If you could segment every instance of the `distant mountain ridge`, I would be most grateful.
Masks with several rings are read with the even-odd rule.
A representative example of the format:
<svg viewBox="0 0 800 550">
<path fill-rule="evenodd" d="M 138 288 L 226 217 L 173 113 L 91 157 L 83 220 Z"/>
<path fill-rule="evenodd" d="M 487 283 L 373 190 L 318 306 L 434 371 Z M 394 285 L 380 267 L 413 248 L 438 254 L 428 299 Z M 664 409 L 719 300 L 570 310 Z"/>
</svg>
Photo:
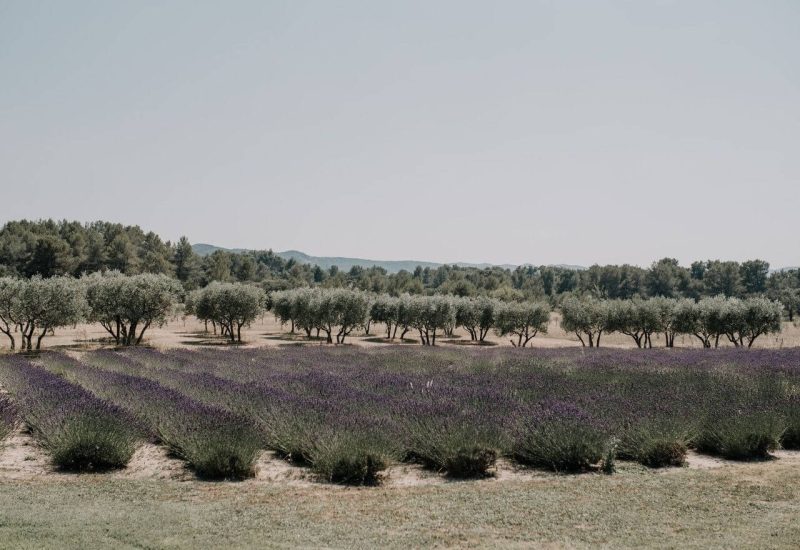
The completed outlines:
<svg viewBox="0 0 800 550">
<path fill-rule="evenodd" d="M 297 250 L 289 250 L 281 252 L 275 252 L 276 255 L 286 260 L 293 259 L 297 262 L 316 265 L 326 270 L 335 265 L 339 270 L 348 271 L 354 266 L 367 267 L 381 267 L 389 273 L 396 273 L 402 270 L 413 272 L 417 266 L 434 269 L 444 265 L 455 265 L 461 267 L 471 267 L 482 269 L 493 267 L 500 267 L 506 269 L 515 269 L 518 265 L 508 264 L 497 265 L 486 263 L 472 263 L 458 262 L 454 264 L 411 260 L 375 260 L 345 257 L 326 257 L 312 256 Z M 238 248 L 228 249 L 205 243 L 191 245 L 195 253 L 201 256 L 206 256 L 218 250 L 234 253 L 241 253 L 248 250 Z M 586 268 L 581 266 L 565 265 L 559 265 L 559 267 L 581 270 Z"/>
</svg>

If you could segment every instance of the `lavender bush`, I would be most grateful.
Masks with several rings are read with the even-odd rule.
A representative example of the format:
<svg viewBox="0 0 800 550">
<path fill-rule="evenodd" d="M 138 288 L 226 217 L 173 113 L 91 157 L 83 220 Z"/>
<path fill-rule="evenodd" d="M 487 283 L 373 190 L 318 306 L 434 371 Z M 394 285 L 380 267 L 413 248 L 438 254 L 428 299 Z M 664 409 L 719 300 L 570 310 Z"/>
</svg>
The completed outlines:
<svg viewBox="0 0 800 550">
<path fill-rule="evenodd" d="M 240 479 L 254 475 L 254 465 L 263 440 L 259 431 L 248 419 L 221 408 L 200 403 L 187 397 L 181 393 L 145 378 L 100 369 L 77 363 L 65 368 L 63 356 L 46 361 L 52 365 L 59 365 L 67 371 L 68 375 L 97 394 L 116 403 L 134 415 L 148 427 L 152 435 L 169 447 L 173 454 L 187 461 L 188 465 L 201 477 L 211 479 Z"/>
<path fill-rule="evenodd" d="M 513 454 L 520 462 L 561 472 L 576 472 L 588 470 L 600 462 L 612 441 L 603 426 L 583 410 L 573 404 L 561 401 L 555 401 L 542 404 L 527 414 L 514 443 Z"/>
<path fill-rule="evenodd" d="M 61 469 L 79 471 L 102 470 L 124 467 L 128 463 L 142 436 L 141 431 L 131 417 L 112 403 L 99 399 L 84 389 L 65 380 L 18 357 L 11 357 L 3 360 L 0 366 L 0 380 L 13 395 L 23 417 L 33 434 L 50 453 L 54 464 Z"/>
<path fill-rule="evenodd" d="M 785 415 L 787 427 L 782 436 L 781 443 L 783 447 L 787 449 L 800 450 L 800 393 L 796 393 L 787 398 L 786 403 Z"/>
</svg>

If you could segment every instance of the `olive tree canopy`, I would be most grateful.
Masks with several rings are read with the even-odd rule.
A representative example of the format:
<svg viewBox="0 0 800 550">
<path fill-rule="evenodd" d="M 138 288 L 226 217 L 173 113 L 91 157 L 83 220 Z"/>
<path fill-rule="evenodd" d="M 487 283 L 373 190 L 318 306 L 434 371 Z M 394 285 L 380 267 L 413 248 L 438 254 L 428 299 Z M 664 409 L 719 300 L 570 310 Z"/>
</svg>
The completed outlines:
<svg viewBox="0 0 800 550">
<path fill-rule="evenodd" d="M 494 312 L 496 332 L 499 336 L 513 335 L 517 337 L 516 342 L 511 338 L 512 347 L 525 347 L 538 333 L 547 333 L 551 310 L 549 304 L 538 302 L 513 302 L 498 304 Z"/>
<path fill-rule="evenodd" d="M 86 287 L 90 321 L 100 323 L 115 340 L 118 345 L 139 345 L 147 329 L 152 325 L 162 326 L 175 309 L 181 288 L 180 282 L 163 274 L 142 274 L 129 276 L 114 272 L 96 273 L 84 277 Z"/>
<path fill-rule="evenodd" d="M 21 336 L 21 348 L 29 350 L 33 349 L 33 339 L 36 338 L 35 349 L 40 350 L 42 341 L 49 332 L 58 327 L 76 324 L 83 319 L 86 309 L 85 291 L 83 286 L 77 279 L 67 276 L 44 278 L 37 275 L 28 280 L 0 279 L 0 330 L 10 339 L 11 349 L 15 349 L 16 345 L 13 333 L 14 329 L 18 329 Z"/>
<path fill-rule="evenodd" d="M 416 296 L 411 298 L 409 306 L 409 325 L 418 330 L 422 344 L 435 346 L 437 331 L 445 329 L 455 323 L 455 308 L 452 299 L 446 296 L 438 295 L 434 296 Z"/>
<path fill-rule="evenodd" d="M 241 342 L 241 328 L 255 320 L 264 309 L 266 297 L 262 289 L 252 285 L 243 283 L 227 283 L 214 282 L 192 295 L 191 302 L 194 313 L 200 320 L 211 320 L 220 325 L 223 333 L 232 341 Z"/>
<path fill-rule="evenodd" d="M 455 301 L 456 313 L 456 324 L 465 328 L 470 335 L 471 341 L 476 341 L 483 342 L 491 328 L 495 326 L 496 316 L 497 311 L 501 304 L 499 301 L 486 297 L 481 297 L 477 298 L 460 298 Z"/>
<path fill-rule="evenodd" d="M 568 332 L 574 332 L 584 346 L 599 347 L 602 334 L 611 328 L 609 309 L 609 305 L 607 301 L 589 297 L 581 298 L 570 296 L 563 301 L 561 308 L 562 314 L 561 327 Z"/>
</svg>

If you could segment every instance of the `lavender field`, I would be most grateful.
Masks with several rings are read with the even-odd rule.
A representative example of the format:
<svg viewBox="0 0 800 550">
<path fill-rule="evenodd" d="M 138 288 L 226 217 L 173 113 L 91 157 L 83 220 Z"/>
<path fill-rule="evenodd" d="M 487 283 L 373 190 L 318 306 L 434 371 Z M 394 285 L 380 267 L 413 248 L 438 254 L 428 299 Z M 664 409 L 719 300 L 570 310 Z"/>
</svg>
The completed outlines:
<svg viewBox="0 0 800 550">
<path fill-rule="evenodd" d="M 27 359 L 17 356 L 0 359 L 0 382 L 9 393 L 3 402 L 4 426 L 20 417 L 63 469 L 96 470 L 124 467 L 138 443 L 149 441 L 164 446 L 203 479 L 240 479 L 253 476 L 257 458 L 262 450 L 273 450 L 296 467 L 309 468 L 320 482 L 379 485 L 388 466 L 402 462 L 418 464 L 452 478 L 490 477 L 500 457 L 524 466 L 561 472 L 614 471 L 619 460 L 635 461 L 652 468 L 683 465 L 688 449 L 736 460 L 766 459 L 774 449 L 800 449 L 800 350 L 591 350 L 424 350 L 395 347 L 370 350 L 357 348 L 298 347 L 272 350 L 105 350 L 86 353 L 78 360 L 63 353 L 47 353 Z"/>
</svg>

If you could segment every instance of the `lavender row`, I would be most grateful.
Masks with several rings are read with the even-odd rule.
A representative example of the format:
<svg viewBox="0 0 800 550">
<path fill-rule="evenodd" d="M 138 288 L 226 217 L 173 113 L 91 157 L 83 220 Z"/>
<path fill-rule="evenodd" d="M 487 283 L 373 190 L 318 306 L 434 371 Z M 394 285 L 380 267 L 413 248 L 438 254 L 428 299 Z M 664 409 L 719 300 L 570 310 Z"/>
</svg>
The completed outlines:
<svg viewBox="0 0 800 550">
<path fill-rule="evenodd" d="M 76 361 L 69 363 L 63 355 L 49 354 L 42 359 L 52 369 L 61 368 L 70 377 L 96 394 L 108 399 L 129 411 L 145 424 L 157 440 L 167 445 L 174 454 L 186 460 L 189 466 L 201 477 L 211 479 L 238 479 L 253 476 L 256 457 L 263 445 L 263 436 L 252 422 L 221 407 L 207 405 L 194 400 L 179 392 L 146 378 L 95 368 Z"/>
<path fill-rule="evenodd" d="M 441 350 L 435 353 L 401 347 L 372 350 L 310 348 L 271 350 L 176 350 L 164 355 L 150 350 L 137 350 L 133 355 L 141 364 L 157 364 L 188 373 L 201 372 L 238 383 L 286 392 L 280 397 L 303 418 L 320 413 L 329 424 L 356 418 L 379 425 L 401 441 L 406 453 L 446 468 L 439 456 L 448 453 L 453 439 L 463 444 L 467 455 L 480 448 L 489 448 L 533 462 L 557 462 L 529 449 L 549 439 L 546 432 L 552 428 L 559 434 L 579 433 L 574 439 L 586 440 L 586 427 L 601 444 L 593 445 L 592 458 L 604 452 L 611 441 L 618 455 L 652 465 L 680 463 L 688 446 L 735 458 L 762 456 L 781 443 L 787 448 L 797 448 L 800 429 L 800 350 L 775 350 L 744 353 L 739 350 L 718 350 L 712 353 L 687 350 L 632 352 L 625 350 L 538 350 L 534 353 L 523 350 Z M 569 437 L 559 443 L 551 440 L 548 446 L 570 445 Z"/>
<path fill-rule="evenodd" d="M 108 401 L 96 397 L 86 390 L 19 357 L 6 357 L 0 363 L 0 381 L 12 395 L 26 424 L 30 427 L 32 433 L 49 452 L 55 465 L 61 469 L 78 471 L 101 470 L 124 467 L 129 461 L 142 438 L 142 432 L 132 418 L 121 409 Z"/>
<path fill-rule="evenodd" d="M 222 407 L 231 412 L 251 419 L 264 435 L 265 445 L 295 463 L 306 464 L 327 481 L 366 484 L 377 482 L 380 473 L 391 460 L 400 458 L 402 449 L 397 441 L 397 430 L 375 415 L 365 415 L 363 398 L 358 411 L 345 411 L 342 407 L 346 402 L 309 397 L 301 398 L 288 385 L 261 383 L 242 383 L 210 374 L 213 365 L 201 365 L 199 356 L 188 369 L 181 359 L 149 350 L 139 350 L 133 353 L 102 351 L 89 354 L 84 361 L 104 369 L 116 372 L 130 372 L 153 380 L 202 402 Z"/>
<path fill-rule="evenodd" d="M 401 348 L 373 350 L 312 348 L 273 350 L 176 350 L 164 353 L 143 349 L 124 352 L 102 351 L 88 354 L 84 360 L 111 372 L 103 376 L 133 374 L 170 390 L 171 402 L 186 398 L 251 421 L 263 436 L 263 444 L 298 462 L 306 462 L 329 481 L 372 482 L 389 461 L 397 458 L 416 461 L 456 476 L 485 475 L 500 454 L 528 464 L 558 470 L 583 470 L 601 463 L 610 469 L 615 458 L 633 459 L 653 467 L 682 463 L 688 447 L 735 458 L 762 457 L 782 442 L 785 447 L 798 447 L 799 420 L 797 352 L 732 353 L 727 351 L 697 354 L 679 352 L 634 354 L 626 351 L 598 350 L 594 353 L 444 350 L 425 352 Z"/>
</svg>

